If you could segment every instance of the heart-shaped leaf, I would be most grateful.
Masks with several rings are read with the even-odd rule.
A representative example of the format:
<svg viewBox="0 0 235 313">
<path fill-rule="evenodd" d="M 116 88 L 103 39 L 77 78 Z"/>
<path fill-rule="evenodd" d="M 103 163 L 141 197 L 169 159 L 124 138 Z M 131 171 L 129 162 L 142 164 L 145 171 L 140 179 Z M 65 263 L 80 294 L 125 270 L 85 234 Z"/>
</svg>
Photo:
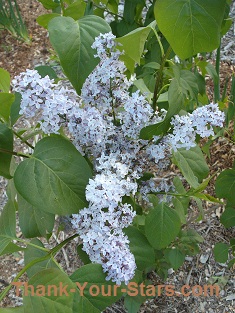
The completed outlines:
<svg viewBox="0 0 235 313">
<path fill-rule="evenodd" d="M 87 205 L 85 197 L 85 189 L 92 174 L 91 170 L 87 162 L 77 150 L 71 142 L 59 136 L 47 137 L 38 142 L 31 158 L 25 160 L 18 166 L 14 176 L 15 187 L 21 196 L 34 207 L 41 210 L 55 214 L 64 215 L 76 213 Z"/>
<path fill-rule="evenodd" d="M 68 78 L 78 93 L 80 93 L 81 88 L 85 80 L 99 62 L 97 58 L 94 57 L 94 51 L 91 47 L 96 37 L 101 33 L 105 33 L 111 31 L 110 27 L 101 17 L 90 15 L 81 18 L 77 21 L 70 17 L 56 17 L 51 20 L 48 25 L 49 35 L 52 45 L 59 57 L 63 69 Z"/>
<path fill-rule="evenodd" d="M 223 21 L 226 4 L 226 0 L 157 0 L 154 9 L 156 20 L 160 30 L 169 42 L 175 52 L 180 58 L 185 59 L 190 57 L 200 52 L 211 52 L 219 46 L 222 21 Z"/>
</svg>

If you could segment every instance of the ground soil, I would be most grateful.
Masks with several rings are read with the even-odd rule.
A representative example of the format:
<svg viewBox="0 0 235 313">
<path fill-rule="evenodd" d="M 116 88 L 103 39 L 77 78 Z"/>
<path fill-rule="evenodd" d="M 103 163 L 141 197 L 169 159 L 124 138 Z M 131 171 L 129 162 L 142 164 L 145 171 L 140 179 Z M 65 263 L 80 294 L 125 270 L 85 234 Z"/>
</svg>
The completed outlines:
<svg viewBox="0 0 235 313">
<path fill-rule="evenodd" d="M 184 264 L 177 272 L 171 271 L 165 283 L 155 274 L 151 273 L 150 277 L 154 284 L 172 284 L 178 291 L 184 284 L 195 285 L 200 285 L 217 282 L 221 289 L 219 296 L 205 297 L 198 297 L 194 296 L 184 297 L 180 294 L 178 296 L 170 297 L 161 296 L 147 301 L 141 306 L 139 312 L 144 313 L 150 312 L 154 313 L 161 312 L 204 312 L 233 313 L 235 306 L 235 275 L 234 268 L 228 269 L 227 264 L 216 263 L 213 254 L 213 247 L 218 242 L 229 243 L 230 239 L 235 237 L 235 229 L 226 229 L 220 224 L 219 219 L 224 209 L 223 205 L 216 205 L 208 203 L 204 204 L 205 215 L 202 221 L 197 221 L 199 211 L 196 203 L 191 203 L 189 211 L 189 220 L 190 226 L 199 232 L 205 241 L 200 245 L 201 251 L 199 255 L 187 258 Z M 43 64 L 49 60 L 51 47 L 47 36 L 47 32 L 36 23 L 36 18 L 47 11 L 36 1 L 17 0 L 28 29 L 31 40 L 30 45 L 18 40 L 6 31 L 0 31 L 0 66 L 9 71 L 12 78 L 21 72 L 36 65 Z M 211 144 L 207 158 L 212 175 L 232 166 L 235 159 L 235 146 L 230 133 L 226 132 L 224 137 L 219 138 Z M 4 288 L 23 267 L 23 257 L 20 252 L 0 258 L 0 290 Z M 76 242 L 65 247 L 57 256 L 57 260 L 69 274 L 82 264 L 76 254 Z M 223 89 L 226 77 L 230 78 L 234 72 L 234 65 L 228 56 L 221 64 L 221 88 Z M 22 303 L 21 297 L 16 297 L 13 289 L 2 303 L 2 307 L 15 307 Z M 122 300 L 108 308 L 104 312 L 126 312 Z M 50 243 L 51 247 L 57 242 L 61 241 L 71 233 L 71 229 L 66 229 L 60 233 L 58 239 L 54 236 Z M 5 191 L 6 181 L 0 180 L 0 208 L 4 204 L 6 197 Z M 215 196 L 214 183 L 217 173 L 213 181 L 209 184 L 207 192 Z M 208 92 L 213 98 L 213 83 L 208 79 Z M 229 38 L 224 41 L 227 47 L 233 35 L 230 30 Z M 233 125 L 230 125 L 229 131 L 233 133 Z M 22 236 L 18 228 L 17 236 Z M 202 140 L 201 145 L 207 144 Z M 28 279 L 22 276 L 22 280 Z"/>
</svg>

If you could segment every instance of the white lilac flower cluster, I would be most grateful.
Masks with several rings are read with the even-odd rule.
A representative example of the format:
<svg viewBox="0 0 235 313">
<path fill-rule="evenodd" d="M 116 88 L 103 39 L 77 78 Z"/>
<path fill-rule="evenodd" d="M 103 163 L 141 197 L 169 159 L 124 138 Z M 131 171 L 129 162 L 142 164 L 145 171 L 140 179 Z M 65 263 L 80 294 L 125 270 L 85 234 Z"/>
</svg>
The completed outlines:
<svg viewBox="0 0 235 313">
<path fill-rule="evenodd" d="M 203 139 L 204 138 L 215 135 L 214 134 L 213 126 L 222 127 L 224 122 L 225 116 L 223 112 L 219 110 L 218 104 L 211 104 L 195 109 L 192 114 L 182 115 L 183 116 L 176 115 L 171 119 L 172 133 L 173 134 L 169 134 L 162 138 L 161 142 L 157 144 L 152 144 L 147 147 L 146 151 L 153 159 L 154 157 L 156 163 L 161 160 L 164 160 L 171 150 L 176 151 L 177 149 L 184 148 L 188 150 L 196 145 L 195 141 L 196 139 L 196 135 L 200 135 Z M 159 138 L 155 138 L 155 140 Z"/>
<path fill-rule="evenodd" d="M 133 208 L 123 200 L 125 196 L 135 197 L 136 193 L 141 194 L 143 201 L 148 201 L 147 193 L 156 192 L 167 192 L 172 189 L 171 180 L 160 175 L 170 163 L 170 158 L 172 151 L 182 148 L 189 149 L 195 145 L 195 139 L 197 134 L 204 138 L 214 134 L 212 126 L 222 126 L 224 115 L 219 109 L 217 104 L 212 104 L 196 109 L 193 113 L 181 116 L 177 115 L 171 119 L 171 133 L 161 137 L 156 136 L 149 141 L 139 139 L 140 130 L 146 126 L 160 122 L 165 119 L 166 111 L 155 112 L 144 96 L 140 95 L 139 91 L 130 94 L 129 90 L 133 83 L 125 74 L 126 68 L 123 62 L 119 60 L 121 53 L 118 49 L 115 37 L 110 33 L 99 35 L 92 46 L 97 52 L 96 56 L 100 59 L 99 64 L 88 77 L 83 86 L 80 99 L 76 98 L 74 92 L 57 85 L 47 77 L 41 78 L 37 72 L 28 70 L 13 80 L 14 90 L 22 93 L 21 109 L 20 113 L 30 117 L 35 117 L 46 134 L 57 133 L 61 125 L 65 127 L 78 150 L 84 155 L 88 156 L 93 163 L 95 175 L 89 182 L 86 188 L 86 198 L 89 203 L 88 207 L 73 215 L 72 224 L 83 241 L 83 248 L 93 262 L 101 264 L 109 279 L 119 284 L 123 282 L 128 283 L 134 276 L 136 266 L 133 254 L 129 250 L 129 240 L 122 230 L 131 224 L 135 215 Z M 141 177 L 150 169 L 156 175 L 150 179 L 141 181 Z"/>
<path fill-rule="evenodd" d="M 27 69 L 26 72 L 22 73 L 13 79 L 12 83 L 13 85 L 13 91 L 19 92 L 22 96 L 19 114 L 23 114 L 27 117 L 34 117 L 40 124 L 40 126 L 44 133 L 49 134 L 54 133 L 58 134 L 59 130 L 65 121 L 65 117 L 67 113 L 74 105 L 74 101 L 77 97 L 75 91 L 63 87 L 63 86 L 56 84 L 47 76 L 42 78 L 36 70 L 31 70 Z"/>
</svg>

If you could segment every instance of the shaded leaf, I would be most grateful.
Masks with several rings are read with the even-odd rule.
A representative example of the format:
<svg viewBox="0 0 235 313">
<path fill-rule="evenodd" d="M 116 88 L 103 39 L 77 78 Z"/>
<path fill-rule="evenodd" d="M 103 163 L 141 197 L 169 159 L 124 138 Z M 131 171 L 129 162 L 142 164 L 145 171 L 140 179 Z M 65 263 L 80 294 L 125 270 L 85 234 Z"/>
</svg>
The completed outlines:
<svg viewBox="0 0 235 313">
<path fill-rule="evenodd" d="M 196 146 L 188 150 L 184 149 L 178 149 L 177 151 L 173 152 L 174 162 L 179 168 L 187 181 L 193 188 L 197 188 L 199 186 L 199 182 L 208 175 L 209 171 L 209 169 L 201 150 L 198 146 Z"/>
<path fill-rule="evenodd" d="M 56 17 L 51 20 L 48 25 L 49 35 L 51 43 L 58 55 L 63 69 L 68 78 L 78 93 L 80 93 L 81 88 L 86 79 L 98 63 L 98 59 L 94 57 L 94 51 L 91 47 L 96 37 L 102 33 L 110 32 L 110 27 L 102 18 L 92 15 L 82 17 L 82 18 L 76 21 L 70 17 Z"/>
<path fill-rule="evenodd" d="M 175 238 L 178 234 L 180 230 L 181 224 L 180 219 L 176 211 L 168 206 L 162 202 L 149 212 L 146 218 L 145 227 L 145 231 L 147 239 L 154 248 L 159 250 L 164 248 L 168 246 Z"/>
<path fill-rule="evenodd" d="M 6 93 L 8 93 L 10 88 L 10 76 L 9 72 L 5 70 L 2 68 L 0 68 L 0 91 Z"/>
<path fill-rule="evenodd" d="M 219 46 L 220 38 L 220 32 L 225 10 L 226 0 L 206 0 L 208 1 L 200 0 L 158 0 L 155 5 L 155 9 L 154 9 L 156 20 L 160 30 L 169 42 L 176 54 L 182 59 L 188 58 L 200 52 L 211 52 Z"/>
<path fill-rule="evenodd" d="M 235 208 L 230 207 L 226 207 L 225 210 L 221 216 L 220 220 L 223 225 L 227 228 L 235 226 Z"/>
<path fill-rule="evenodd" d="M 34 274 L 36 274 L 45 269 L 52 268 L 54 268 L 58 269 L 58 266 L 53 262 L 51 258 L 49 258 L 41 262 L 39 262 L 27 269 L 27 274 L 30 279 Z M 26 265 L 35 260 L 42 257 L 47 255 L 47 252 L 30 245 L 28 245 L 24 253 L 24 259 L 25 265 Z M 44 246 L 40 240 L 35 238 L 29 242 L 37 246 L 44 248 Z"/>
<path fill-rule="evenodd" d="M 180 267 L 184 262 L 185 258 L 185 254 L 181 252 L 178 248 L 173 248 L 175 249 L 168 249 L 165 251 L 165 255 L 166 259 L 170 262 L 171 265 L 174 270 L 178 270 Z"/>
<path fill-rule="evenodd" d="M 130 242 L 129 244 L 130 250 L 134 255 L 138 271 L 139 270 L 144 270 L 149 267 L 153 266 L 155 261 L 154 250 L 149 243 L 147 239 L 138 229 L 133 226 L 129 226 L 128 228 L 124 229 L 124 233 L 127 235 Z"/>
<path fill-rule="evenodd" d="M 19 223 L 21 230 L 23 234 L 26 238 L 41 237 L 41 236 L 46 237 L 46 234 L 51 233 L 53 229 L 54 225 L 54 218 L 55 218 L 54 214 L 48 213 L 44 211 L 35 208 L 22 197 L 18 194 L 18 205 Z"/>
<path fill-rule="evenodd" d="M 235 190 L 235 169 L 226 169 L 219 175 L 216 181 L 215 186 L 216 195 L 220 198 L 224 198 L 228 199 L 231 204 L 234 205 L 235 205 L 235 196 L 234 198 Z"/>
<path fill-rule="evenodd" d="M 97 296 L 93 297 L 90 291 L 89 293 L 91 285 L 97 285 L 100 289 L 105 287 L 103 294 L 109 292 L 108 288 L 112 288 L 115 284 L 112 282 L 106 280 L 106 275 L 103 271 L 101 265 L 97 264 L 88 264 L 83 266 L 74 272 L 69 278 L 74 282 L 78 282 L 82 286 L 84 286 L 84 294 L 81 299 L 81 309 L 83 304 L 87 303 L 88 304 L 96 309 L 94 312 L 99 312 L 105 309 L 105 308 L 121 298 L 122 293 L 121 292 L 121 288 L 116 288 L 116 296 L 113 291 L 109 296 L 105 296 L 100 292 Z M 82 310 L 78 312 L 85 312 L 89 313 L 89 310 Z"/>
<path fill-rule="evenodd" d="M 228 259 L 229 245 L 224 243 L 216 243 L 214 249 L 214 254 L 216 262 L 225 263 Z"/>
<path fill-rule="evenodd" d="M 85 189 L 87 184 L 92 175 L 91 169 L 86 161 L 76 149 L 72 143 L 62 137 L 58 136 L 52 137 L 45 138 L 38 142 L 35 147 L 34 152 L 31 158 L 27 159 L 20 163 L 15 172 L 14 179 L 16 189 L 21 196 L 34 207 L 40 210 L 55 214 L 64 215 L 75 213 L 86 206 Z"/>
<path fill-rule="evenodd" d="M 14 94 L 8 93 L 0 93 L 0 116 L 1 116 L 7 121 L 9 121 L 10 114 L 11 110 L 11 106 L 13 103 L 15 99 L 15 98 Z"/>
<path fill-rule="evenodd" d="M 11 106 L 10 111 L 10 117 L 11 125 L 13 126 L 16 122 L 20 116 L 19 112 L 20 110 L 21 98 L 21 94 L 17 92 L 15 94 L 15 99 Z"/>
<path fill-rule="evenodd" d="M 30 288 L 28 291 L 28 295 L 23 296 L 24 312 L 36 313 L 41 312 L 46 313 L 50 313 L 54 312 L 61 313 L 63 312 L 68 313 L 78 313 L 85 312 L 89 313 L 85 309 L 81 309 L 81 305 L 79 308 L 80 299 L 81 299 L 76 289 L 76 285 L 70 280 L 68 276 L 59 269 L 51 268 L 39 272 L 32 276 L 28 282 L 28 284 L 33 286 L 35 293 L 31 295 Z M 51 290 L 49 296 L 47 291 L 47 290 Z M 49 289 L 48 285 L 53 286 Z M 95 313 L 99 313 L 96 310 Z M 89 312 L 93 312 L 92 310 Z"/>
</svg>

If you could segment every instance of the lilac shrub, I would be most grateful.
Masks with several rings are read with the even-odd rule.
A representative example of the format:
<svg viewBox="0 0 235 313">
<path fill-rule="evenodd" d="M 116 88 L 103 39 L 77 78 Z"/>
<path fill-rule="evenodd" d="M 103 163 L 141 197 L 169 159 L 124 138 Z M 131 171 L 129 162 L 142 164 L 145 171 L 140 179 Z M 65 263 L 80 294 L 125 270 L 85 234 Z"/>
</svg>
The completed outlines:
<svg viewBox="0 0 235 313">
<path fill-rule="evenodd" d="M 115 36 L 109 33 L 99 35 L 91 47 L 96 50 L 96 57 L 100 59 L 99 63 L 86 80 L 83 87 L 79 98 L 74 91 L 55 83 L 47 76 L 43 78 L 35 71 L 28 70 L 18 76 L 13 80 L 14 90 L 20 92 L 22 96 L 20 113 L 28 117 L 34 117 L 40 125 L 41 130 L 46 134 L 58 133 L 62 126 L 79 152 L 89 158 L 93 165 L 95 175 L 89 182 L 86 188 L 86 196 L 89 206 L 83 209 L 77 214 L 73 214 L 71 222 L 74 229 L 79 235 L 83 242 L 83 248 L 92 262 L 101 264 L 108 278 L 117 284 L 127 283 L 134 277 L 136 266 L 135 259 L 129 248 L 129 240 L 122 230 L 133 223 L 136 213 L 131 204 L 124 201 L 125 197 L 133 197 L 137 197 L 149 205 L 148 193 L 167 193 L 174 190 L 171 179 L 164 178 L 162 174 L 170 166 L 172 153 L 182 148 L 188 150 L 196 145 L 195 140 L 197 135 L 204 138 L 214 135 L 213 126 L 223 127 L 224 113 L 219 110 L 218 105 L 212 103 L 196 109 L 191 113 L 172 116 L 170 123 L 170 131 L 164 136 L 155 136 L 150 140 L 140 139 L 140 130 L 147 126 L 162 122 L 166 115 L 166 110 L 158 110 L 154 111 L 150 103 L 146 100 L 145 95 L 141 95 L 139 90 L 130 94 L 130 89 L 133 85 L 133 81 L 125 76 L 126 69 L 125 64 L 119 59 L 123 52 L 119 51 Z M 140 180 L 149 168 L 154 169 L 154 176 L 146 181 Z"/>
</svg>

